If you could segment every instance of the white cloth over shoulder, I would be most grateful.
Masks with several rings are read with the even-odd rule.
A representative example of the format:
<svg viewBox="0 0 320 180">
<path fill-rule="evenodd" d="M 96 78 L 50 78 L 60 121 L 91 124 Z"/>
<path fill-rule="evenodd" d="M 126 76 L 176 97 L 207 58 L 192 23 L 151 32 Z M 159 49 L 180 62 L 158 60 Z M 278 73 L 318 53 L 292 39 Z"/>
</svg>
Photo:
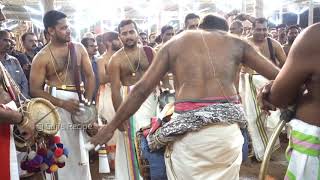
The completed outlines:
<svg viewBox="0 0 320 180">
<path fill-rule="evenodd" d="M 254 74 L 254 75 L 246 73 L 241 73 L 240 75 L 239 92 L 241 97 L 245 112 L 246 118 L 248 122 L 248 130 L 252 140 L 253 149 L 255 154 L 256 159 L 260 161 L 262 160 L 265 152 L 265 149 L 272 134 L 274 129 L 279 121 L 280 114 L 279 110 L 271 112 L 271 116 L 267 116 L 266 113 L 262 112 L 259 107 L 257 101 L 256 97 L 259 89 L 270 81 L 260 75 Z M 279 147 L 280 143 L 279 139 L 278 139 L 275 146 L 275 150 Z"/>
</svg>

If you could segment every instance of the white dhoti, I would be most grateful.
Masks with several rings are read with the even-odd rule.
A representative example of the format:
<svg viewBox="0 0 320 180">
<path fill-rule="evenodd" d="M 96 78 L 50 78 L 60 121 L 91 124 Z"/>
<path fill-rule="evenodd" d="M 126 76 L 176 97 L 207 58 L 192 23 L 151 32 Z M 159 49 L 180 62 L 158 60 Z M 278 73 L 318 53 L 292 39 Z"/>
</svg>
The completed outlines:
<svg viewBox="0 0 320 180">
<path fill-rule="evenodd" d="M 115 114 L 115 111 L 113 105 L 112 98 L 111 87 L 110 83 L 108 83 L 104 85 L 100 85 L 97 95 L 97 109 L 99 117 L 98 120 L 99 125 L 101 125 L 104 123 L 101 121 L 101 117 L 102 118 L 108 122 L 103 122 L 107 124 L 111 122 Z M 111 168 L 114 169 L 115 167 L 115 158 L 117 137 L 115 134 L 118 132 L 116 132 L 113 137 L 108 141 L 107 146 L 108 154 Z"/>
<path fill-rule="evenodd" d="M 288 148 L 286 154 L 286 156 L 289 162 L 288 168 L 286 173 L 285 180 L 320 180 L 320 127 L 314 126 L 297 119 L 294 119 L 289 122 L 290 132 L 290 139 Z"/>
<path fill-rule="evenodd" d="M 86 133 L 85 130 L 77 128 L 73 123 L 71 119 L 71 113 L 61 108 L 58 108 L 58 111 L 61 118 L 61 128 L 58 134 L 60 135 L 62 143 L 69 149 L 69 155 L 66 161 L 66 166 L 58 170 L 58 179 L 63 180 L 91 180 L 90 168 L 89 163 L 89 155 L 87 151 L 84 146 L 85 142 L 89 141 L 89 137 Z M 73 99 L 78 100 L 78 94 L 74 92 L 59 90 L 53 90 L 52 95 L 60 99 L 66 100 Z"/>
<path fill-rule="evenodd" d="M 111 90 L 110 84 L 100 85 L 98 96 L 97 99 L 97 108 L 99 116 L 100 117 L 105 118 L 103 119 L 107 120 L 107 123 L 110 123 L 115 114 L 115 111 L 113 106 Z M 110 147 L 110 145 L 115 145 L 116 143 L 116 139 L 114 135 L 113 138 L 107 143 Z"/>
<path fill-rule="evenodd" d="M 140 176 L 138 167 L 137 158 L 135 151 L 135 140 L 136 132 L 141 128 L 150 125 L 151 117 L 156 117 L 157 99 L 155 93 L 152 93 L 145 101 L 140 107 L 138 111 L 130 118 L 130 126 L 128 131 L 123 132 L 117 131 L 117 137 L 115 169 L 116 179 L 119 180 L 131 180 L 142 179 Z M 123 97 L 125 98 L 127 95 L 129 90 L 128 87 L 123 87 Z"/>
<path fill-rule="evenodd" d="M 0 169 L 1 167 L 0 174 L 0 179 L 3 180 L 19 180 L 19 176 L 18 167 L 21 165 L 18 165 L 16 148 L 15 145 L 13 135 L 13 125 L 2 123 L 4 124 L 0 124 L 0 146 L 1 144 L 0 151 L 0 158 L 2 162 L 0 164 Z M 17 110 L 17 108 L 13 100 L 11 102 L 5 105 L 5 107 L 15 111 Z"/>
<path fill-rule="evenodd" d="M 260 75 L 255 74 L 253 75 L 246 73 L 241 73 L 240 75 L 239 92 L 241 97 L 245 112 L 248 123 L 248 129 L 250 136 L 252 140 L 252 144 L 256 159 L 260 161 L 262 160 L 264 155 L 265 149 L 272 134 L 274 129 L 279 121 L 280 114 L 279 110 L 271 112 L 271 115 L 269 116 L 261 111 L 258 105 L 256 97 L 259 89 L 270 81 Z M 275 149 L 279 148 L 279 140 L 276 141 Z"/>
<path fill-rule="evenodd" d="M 189 132 L 183 137 L 167 147 L 165 154 L 165 159 L 167 175 L 169 180 L 235 180 L 239 179 L 239 173 L 242 160 L 242 152 L 243 138 L 238 124 L 225 125 L 225 124 L 209 125 L 197 132 Z"/>
<path fill-rule="evenodd" d="M 106 85 L 101 85 L 99 89 L 99 95 L 97 99 L 98 99 L 97 103 L 98 111 L 99 115 L 101 116 L 109 122 L 107 123 L 111 122 L 111 121 L 115 114 L 115 111 L 113 106 L 111 90 L 110 84 L 104 84 Z"/>
</svg>

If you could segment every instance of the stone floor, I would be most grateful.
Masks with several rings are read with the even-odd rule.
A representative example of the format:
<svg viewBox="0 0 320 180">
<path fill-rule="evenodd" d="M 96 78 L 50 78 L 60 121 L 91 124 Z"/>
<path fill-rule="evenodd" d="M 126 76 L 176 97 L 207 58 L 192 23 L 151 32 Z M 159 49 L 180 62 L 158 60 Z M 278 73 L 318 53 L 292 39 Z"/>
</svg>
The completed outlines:
<svg viewBox="0 0 320 180">
<path fill-rule="evenodd" d="M 268 178 L 265 180 L 279 180 L 283 179 L 284 176 L 286 171 L 287 162 L 284 157 L 284 155 L 285 147 L 282 147 L 274 153 L 270 162 L 270 164 L 268 174 Z M 258 179 L 260 167 L 261 163 L 254 160 L 249 160 L 251 161 L 246 163 L 241 166 L 240 175 L 240 180 L 254 180 Z M 114 180 L 114 173 L 113 173 L 109 175 L 99 175 L 97 170 L 96 172 L 92 172 L 92 179 L 95 180 Z M 98 163 L 95 163 L 95 165 L 93 165 L 92 169 L 98 169 Z"/>
<path fill-rule="evenodd" d="M 267 180 L 280 180 L 284 179 L 284 177 L 286 170 L 287 166 L 287 162 L 284 155 L 285 149 L 285 148 L 287 148 L 282 146 L 280 149 L 275 152 L 274 153 L 271 160 L 269 164 L 268 174 L 268 178 L 265 179 Z M 261 163 L 254 160 L 252 160 L 249 162 L 244 163 L 241 167 L 240 174 L 240 180 L 254 180 L 258 179 L 260 167 Z"/>
</svg>

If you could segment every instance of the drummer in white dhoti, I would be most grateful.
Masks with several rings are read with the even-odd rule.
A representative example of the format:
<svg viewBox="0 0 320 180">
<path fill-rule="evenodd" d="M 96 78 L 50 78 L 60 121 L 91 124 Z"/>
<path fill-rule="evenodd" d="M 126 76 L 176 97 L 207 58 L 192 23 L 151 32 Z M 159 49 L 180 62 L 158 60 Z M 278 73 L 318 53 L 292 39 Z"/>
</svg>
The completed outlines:
<svg viewBox="0 0 320 180">
<path fill-rule="evenodd" d="M 165 159 L 167 176 L 170 180 L 226 179 L 239 180 L 239 173 L 242 157 L 242 150 L 243 139 L 240 131 L 246 124 L 242 107 L 236 94 L 234 82 L 239 64 L 245 64 L 271 79 L 276 77 L 278 69 L 258 53 L 247 43 L 224 32 L 229 28 L 225 19 L 212 15 L 206 15 L 199 26 L 202 30 L 183 32 L 165 44 L 160 50 L 150 67 L 131 91 L 129 95 L 119 107 L 111 123 L 100 130 L 97 135 L 90 140 L 91 144 L 98 145 L 106 143 L 112 136 L 115 129 L 120 127 L 128 118 L 137 112 L 143 107 L 161 78 L 169 71 L 173 73 L 176 90 L 175 114 L 169 122 L 158 129 L 155 133 L 154 141 L 147 137 L 150 149 L 152 142 L 159 142 L 155 145 L 166 145 Z M 118 80 L 125 76 L 119 76 L 126 73 L 126 77 L 133 73 L 129 68 L 121 69 L 128 66 L 125 58 L 111 59 L 110 65 L 114 60 L 115 71 L 118 71 Z M 124 25 L 120 22 L 120 34 L 127 35 L 127 45 L 132 45 L 129 39 L 134 34 L 134 23 Z M 132 64 L 137 64 L 137 48 L 130 51 L 119 51 L 119 57 L 127 52 Z"/>
<path fill-rule="evenodd" d="M 87 52 L 84 47 L 80 44 L 70 42 L 71 38 L 71 32 L 67 22 L 66 14 L 53 10 L 46 13 L 43 20 L 45 28 L 50 36 L 51 42 L 42 49 L 33 60 L 30 77 L 30 91 L 32 97 L 41 97 L 46 99 L 55 105 L 59 107 L 58 111 L 62 120 L 60 134 L 62 142 L 69 148 L 70 154 L 65 167 L 58 171 L 58 179 L 64 179 L 71 180 L 75 179 L 80 180 L 91 180 L 88 153 L 82 146 L 88 137 L 83 129 L 75 128 L 70 116 L 76 114 L 80 111 L 79 100 L 83 91 L 85 99 L 92 99 L 95 83 L 94 75 Z M 85 81 L 85 85 L 80 87 L 81 80 L 80 69 Z M 43 90 L 44 84 L 47 92 Z"/>
</svg>

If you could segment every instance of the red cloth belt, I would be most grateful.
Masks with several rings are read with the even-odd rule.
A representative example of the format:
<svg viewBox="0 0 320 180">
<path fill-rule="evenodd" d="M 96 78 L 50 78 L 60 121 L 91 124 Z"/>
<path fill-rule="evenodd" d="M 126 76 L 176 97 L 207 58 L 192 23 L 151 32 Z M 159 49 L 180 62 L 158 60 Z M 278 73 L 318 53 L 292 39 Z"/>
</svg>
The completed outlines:
<svg viewBox="0 0 320 180">
<path fill-rule="evenodd" d="M 211 97 L 198 99 L 181 101 L 177 101 L 175 104 L 175 112 L 182 112 L 194 110 L 202 108 L 213 104 L 226 103 L 236 103 L 236 104 L 240 103 L 240 99 L 238 95 L 233 95 L 235 96 L 221 97 Z"/>
</svg>

